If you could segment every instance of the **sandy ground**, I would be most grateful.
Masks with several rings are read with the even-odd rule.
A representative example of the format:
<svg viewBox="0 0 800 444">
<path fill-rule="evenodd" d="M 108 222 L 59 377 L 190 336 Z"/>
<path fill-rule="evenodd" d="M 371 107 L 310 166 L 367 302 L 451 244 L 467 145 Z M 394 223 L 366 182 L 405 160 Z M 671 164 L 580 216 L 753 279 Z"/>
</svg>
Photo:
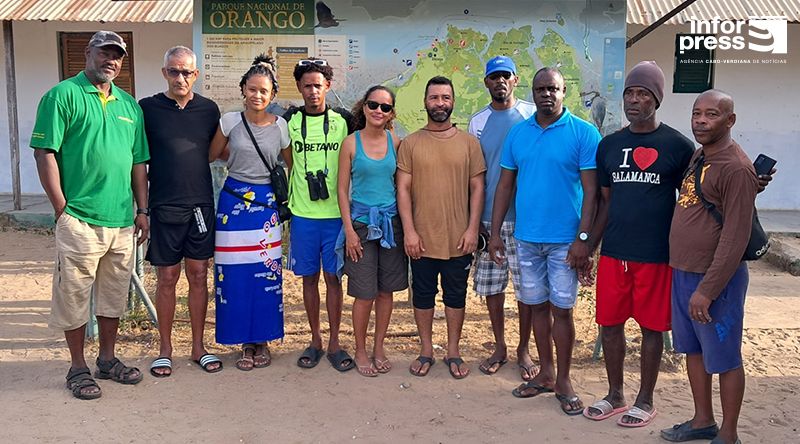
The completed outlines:
<svg viewBox="0 0 800 444">
<path fill-rule="evenodd" d="M 363 378 L 354 371 L 339 375 L 325 360 L 313 370 L 300 370 L 294 361 L 309 340 L 298 280 L 290 275 L 285 278 L 286 340 L 272 344 L 273 365 L 246 373 L 235 369 L 236 349 L 211 344 L 210 348 L 225 360 L 224 372 L 206 375 L 189 358 L 188 323 L 177 322 L 173 378 L 156 379 L 147 374 L 143 382 L 133 387 L 102 381 L 103 397 L 97 401 L 77 401 L 63 388 L 69 357 L 62 334 L 48 328 L 53 238 L 45 233 L 2 231 L 0 235 L 0 370 L 0 429 L 6 442 L 86 442 L 90 441 L 147 442 L 353 442 L 532 442 L 658 443 L 659 430 L 686 419 L 693 410 L 682 357 L 666 353 L 655 399 L 659 414 L 651 426 L 640 429 L 623 429 L 610 420 L 598 423 L 562 414 L 552 394 L 520 401 L 509 394 L 521 382 L 512 351 L 519 337 L 514 299 L 508 296 L 506 313 L 511 362 L 490 378 L 476 368 L 492 347 L 490 329 L 485 309 L 478 297 L 469 297 L 462 352 L 473 373 L 461 382 L 449 377 L 440 348 L 431 374 L 424 379 L 411 376 L 406 369 L 417 350 L 412 313 L 405 293 L 398 294 L 387 346 L 396 369 L 377 378 Z M 761 263 L 752 265 L 744 347 L 747 387 L 740 427 L 742 442 L 800 442 L 800 280 Z M 593 320 L 593 292 L 583 289 L 576 314 L 577 336 L 573 373 L 575 387 L 587 405 L 606 393 L 603 363 L 591 360 L 596 330 Z M 157 332 L 139 315 L 125 322 L 117 352 L 126 362 L 145 370 L 158 351 Z M 631 403 L 638 386 L 638 336 L 629 324 L 629 352 L 626 362 L 626 392 Z M 346 299 L 342 342 L 352 351 L 349 309 L 350 301 Z M 435 343 L 444 345 L 444 320 L 435 321 Z M 213 302 L 206 337 L 213 344 Z M 93 343 L 86 354 L 92 361 L 97 351 Z M 148 267 L 147 286 L 152 290 L 152 270 Z M 185 298 L 178 316 L 186 319 Z M 182 281 L 178 293 L 185 295 L 187 285 Z M 718 395 L 714 405 L 720 418 Z"/>
</svg>

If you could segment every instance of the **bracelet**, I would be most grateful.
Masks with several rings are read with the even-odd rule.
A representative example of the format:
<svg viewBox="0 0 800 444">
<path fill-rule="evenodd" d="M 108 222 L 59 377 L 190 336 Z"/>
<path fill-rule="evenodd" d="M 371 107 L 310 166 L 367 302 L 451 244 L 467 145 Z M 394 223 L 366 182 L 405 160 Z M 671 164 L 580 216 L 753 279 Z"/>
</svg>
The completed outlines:
<svg viewBox="0 0 800 444">
<path fill-rule="evenodd" d="M 136 210 L 136 214 L 138 215 L 142 214 L 148 216 L 150 216 L 150 209 L 148 208 L 140 208 Z"/>
</svg>

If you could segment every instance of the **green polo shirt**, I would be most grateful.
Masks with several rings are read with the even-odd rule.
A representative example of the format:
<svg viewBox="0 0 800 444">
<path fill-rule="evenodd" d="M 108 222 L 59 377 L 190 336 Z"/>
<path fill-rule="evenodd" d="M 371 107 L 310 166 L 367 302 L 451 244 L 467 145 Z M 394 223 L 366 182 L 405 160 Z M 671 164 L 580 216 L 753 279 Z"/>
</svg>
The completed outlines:
<svg viewBox="0 0 800 444">
<path fill-rule="evenodd" d="M 60 174 L 61 186 L 67 201 L 65 212 L 90 224 L 108 227 L 126 227 L 133 224 L 133 197 L 131 185 L 132 165 L 149 161 L 149 151 L 144 128 L 142 110 L 134 98 L 112 83 L 110 93 L 107 97 L 92 84 L 84 73 L 80 73 L 61 82 L 46 93 L 39 103 L 36 120 L 31 139 L 30 146 L 54 151 Z"/>
</svg>

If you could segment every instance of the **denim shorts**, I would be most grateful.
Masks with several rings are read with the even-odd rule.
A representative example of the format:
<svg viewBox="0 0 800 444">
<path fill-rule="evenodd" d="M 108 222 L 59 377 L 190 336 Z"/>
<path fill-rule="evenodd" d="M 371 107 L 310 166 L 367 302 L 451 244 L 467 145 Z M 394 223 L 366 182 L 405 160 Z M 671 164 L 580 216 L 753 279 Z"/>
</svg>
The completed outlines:
<svg viewBox="0 0 800 444">
<path fill-rule="evenodd" d="M 705 274 L 686 272 L 674 268 L 672 278 L 672 314 L 673 344 L 676 352 L 688 354 L 702 354 L 704 366 L 707 373 L 712 374 L 724 373 L 742 366 L 742 357 L 741 353 L 745 297 L 749 281 L 749 276 L 746 263 L 742 262 L 721 293 L 710 305 L 709 311 L 712 321 L 707 324 L 701 324 L 691 319 L 688 312 L 688 304 L 691 296 L 703 278 Z"/>
<path fill-rule="evenodd" d="M 517 253 L 520 267 L 521 283 L 517 296 L 518 300 L 527 305 L 536 305 L 549 302 L 556 307 L 567 310 L 574 307 L 577 297 L 578 280 L 576 271 L 567 264 L 566 259 L 570 243 L 532 243 L 517 239 Z"/>
</svg>

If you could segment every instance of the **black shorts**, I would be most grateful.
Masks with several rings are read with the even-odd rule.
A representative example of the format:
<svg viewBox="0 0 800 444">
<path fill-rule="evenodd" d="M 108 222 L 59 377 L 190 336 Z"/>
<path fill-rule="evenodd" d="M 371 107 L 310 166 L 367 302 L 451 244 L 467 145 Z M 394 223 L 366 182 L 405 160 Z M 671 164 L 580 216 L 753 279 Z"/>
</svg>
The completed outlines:
<svg viewBox="0 0 800 444">
<path fill-rule="evenodd" d="M 151 209 L 150 226 L 150 238 L 146 258 L 154 266 L 169 266 L 178 264 L 184 258 L 199 260 L 205 260 L 214 256 L 214 234 L 215 212 L 213 206 L 198 207 L 202 215 L 203 228 L 199 224 L 193 207 L 162 206 Z M 205 233 L 200 229 L 205 228 Z"/>
<path fill-rule="evenodd" d="M 444 305 L 449 308 L 464 309 L 467 291 L 467 283 L 473 257 L 472 253 L 459 257 L 453 257 L 447 260 L 427 258 L 423 257 L 417 260 L 411 260 L 413 300 L 413 307 L 419 309 L 433 309 L 435 305 L 435 297 L 438 291 L 439 274 L 441 278 Z"/>
</svg>

